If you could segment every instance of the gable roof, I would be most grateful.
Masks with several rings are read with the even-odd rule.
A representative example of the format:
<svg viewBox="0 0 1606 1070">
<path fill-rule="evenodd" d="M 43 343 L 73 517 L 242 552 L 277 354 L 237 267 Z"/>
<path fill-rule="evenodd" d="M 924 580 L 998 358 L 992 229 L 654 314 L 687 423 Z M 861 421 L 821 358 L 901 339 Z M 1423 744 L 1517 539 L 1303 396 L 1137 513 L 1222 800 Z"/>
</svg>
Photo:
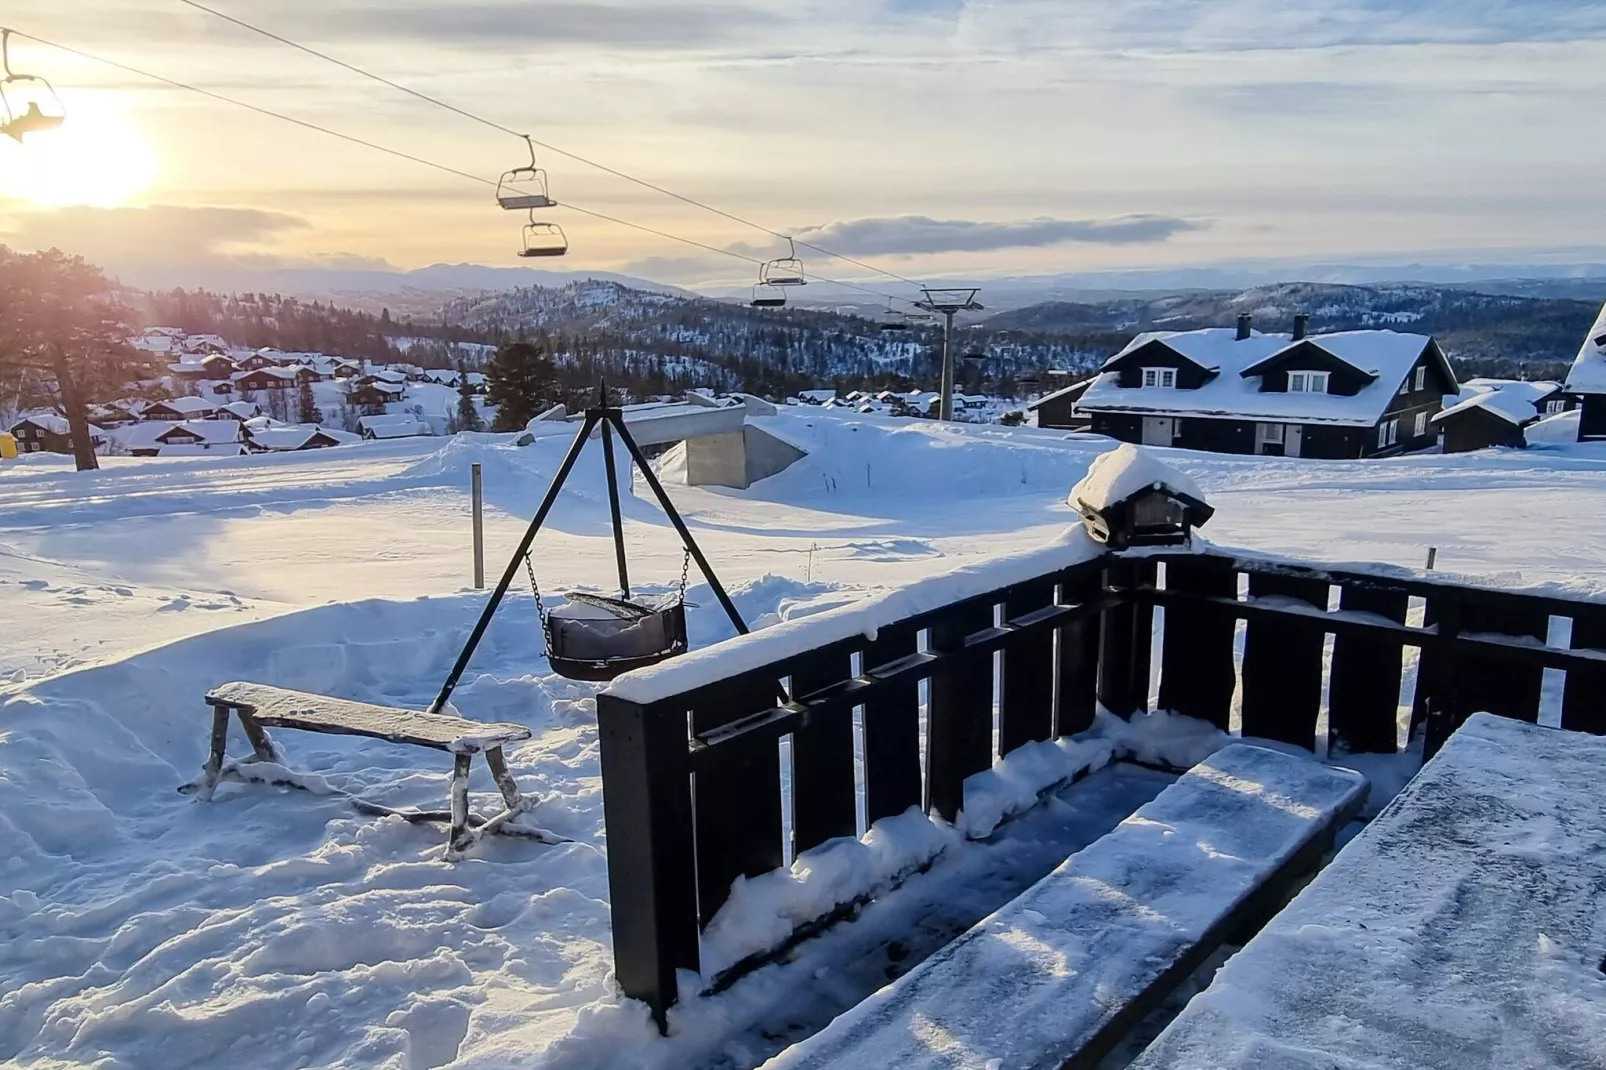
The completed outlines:
<svg viewBox="0 0 1606 1070">
<path fill-rule="evenodd" d="M 298 425 L 294 426 L 256 429 L 248 431 L 248 437 L 251 443 L 261 449 L 276 451 L 294 451 L 302 448 L 315 437 L 321 437 L 332 443 L 339 444 L 340 439 L 324 431 L 318 425 Z"/>
<path fill-rule="evenodd" d="M 1461 414 L 1476 410 L 1492 414 L 1505 421 L 1520 427 L 1538 420 L 1540 415 L 1525 391 L 1490 390 L 1468 397 L 1432 416 L 1432 422 L 1437 423 Z"/>
<path fill-rule="evenodd" d="M 1453 384 L 1454 374 L 1429 336 L 1383 330 L 1368 330 L 1312 335 L 1295 342 L 1290 335 L 1255 334 L 1239 341 L 1234 328 L 1212 328 L 1186 332 L 1152 332 L 1134 339 L 1118 357 L 1156 340 L 1219 374 L 1197 389 L 1151 388 L 1122 388 L 1117 373 L 1104 370 L 1077 404 L 1081 411 L 1095 411 L 1186 415 L 1368 427 L 1376 425 L 1421 355 L 1428 350 Z M 1310 344 L 1375 378 L 1353 396 L 1261 391 L 1261 376 L 1252 369 L 1267 365 L 1286 350 Z"/>
<path fill-rule="evenodd" d="M 1567 377 L 1565 386 L 1568 391 L 1578 393 L 1599 394 L 1606 393 L 1606 305 L 1603 305 L 1601 312 L 1585 339 Z"/>
<path fill-rule="evenodd" d="M 202 397 L 185 395 L 166 399 L 147 405 L 144 411 L 148 411 L 159 406 L 164 406 L 172 411 L 192 416 L 201 413 L 215 411 L 218 405 Z"/>
<path fill-rule="evenodd" d="M 124 445 L 130 448 L 147 448 L 168 445 L 162 440 L 170 433 L 181 429 L 199 439 L 202 446 L 221 446 L 241 442 L 241 424 L 233 420 L 192 420 L 183 422 L 154 421 L 133 425 L 124 440 Z"/>
<path fill-rule="evenodd" d="M 1098 379 L 1099 375 L 1094 375 L 1082 379 L 1044 395 L 1029 403 L 1027 407 L 1029 411 L 1034 411 L 1044 404 L 1057 400 L 1068 395 L 1079 397 Z"/>
</svg>

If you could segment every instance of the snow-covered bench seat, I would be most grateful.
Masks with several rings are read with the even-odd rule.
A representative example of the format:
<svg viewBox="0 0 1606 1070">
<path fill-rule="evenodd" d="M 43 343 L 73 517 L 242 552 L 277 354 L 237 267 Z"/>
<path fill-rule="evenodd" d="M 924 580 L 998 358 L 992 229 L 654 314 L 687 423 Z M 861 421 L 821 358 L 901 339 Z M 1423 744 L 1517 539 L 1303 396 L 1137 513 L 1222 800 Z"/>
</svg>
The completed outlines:
<svg viewBox="0 0 1606 1070">
<path fill-rule="evenodd" d="M 1367 790 L 1364 777 L 1298 756 L 1235 743 L 1189 771 L 1107 835 L 1083 850 L 914 970 L 836 1019 L 821 1032 L 774 1057 L 765 1070 L 810 1070 L 845 1067 L 1001 1070 L 1092 1066 L 1239 926 L 1276 907 L 1294 879 L 1318 864 L 1337 830 L 1357 812 Z"/>
<path fill-rule="evenodd" d="M 1479 713 L 1471 716 L 1410 784 L 1298 897 L 1228 962 L 1133 1065 L 1132 1070 L 1570 1070 L 1606 1067 L 1606 793 L 1601 790 L 1606 738 Z"/>
<path fill-rule="evenodd" d="M 517 833 L 550 840 L 550 834 L 510 826 L 510 821 L 533 808 L 536 801 L 521 795 L 507 767 L 502 747 L 531 737 L 528 727 L 509 723 L 482 723 L 455 716 L 376 705 L 248 682 L 230 682 L 208 692 L 204 700 L 214 710 L 209 755 L 200 777 L 179 789 L 210 801 L 220 780 L 263 781 L 290 787 L 304 787 L 291 773 L 272 774 L 249 768 L 254 764 L 282 768 L 281 755 L 265 730 L 270 727 L 366 737 L 450 752 L 455 756 L 449 791 L 449 812 L 393 808 L 349 795 L 344 796 L 367 813 L 401 816 L 413 821 L 449 821 L 448 858 L 457 857 L 484 836 L 496 832 Z M 489 818 L 474 814 L 468 810 L 468 783 L 472 757 L 481 753 L 505 802 L 505 809 Z M 254 751 L 251 759 L 232 761 L 225 756 L 230 711 L 235 714 Z"/>
</svg>

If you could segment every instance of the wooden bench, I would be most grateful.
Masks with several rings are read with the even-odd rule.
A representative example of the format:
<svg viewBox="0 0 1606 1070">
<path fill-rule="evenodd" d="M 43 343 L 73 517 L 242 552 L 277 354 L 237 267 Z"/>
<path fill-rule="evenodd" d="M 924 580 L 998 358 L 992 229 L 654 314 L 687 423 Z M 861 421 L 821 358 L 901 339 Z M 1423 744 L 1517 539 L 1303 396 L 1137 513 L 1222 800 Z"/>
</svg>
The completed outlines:
<svg viewBox="0 0 1606 1070">
<path fill-rule="evenodd" d="M 522 835 L 548 842 L 562 842 L 550 833 L 511 825 L 512 820 L 533 809 L 537 801 L 521 795 L 507 767 L 502 747 L 531 737 L 530 729 L 518 724 L 477 722 L 458 717 L 368 704 L 248 682 L 230 682 L 210 691 L 204 699 L 213 711 L 210 751 L 200 777 L 178 789 L 210 802 L 220 780 L 263 782 L 306 790 L 306 785 L 291 774 L 273 774 L 251 769 L 251 765 L 283 766 L 282 753 L 265 730 L 270 727 L 359 736 L 446 751 L 454 755 L 447 812 L 394 808 L 343 792 L 336 792 L 367 814 L 402 817 L 415 822 L 448 822 L 450 827 L 446 858 L 454 861 L 486 835 L 497 833 Z M 488 818 L 469 812 L 468 781 L 474 755 L 481 754 L 503 798 L 506 808 Z M 234 713 L 254 751 L 252 758 L 231 761 L 225 755 L 230 711 Z"/>
<path fill-rule="evenodd" d="M 1301 875 L 1317 867 L 1339 829 L 1356 814 L 1368 789 L 1363 776 L 1282 752 L 1234 743 L 1188 772 L 1107 835 L 1076 855 L 927 961 L 764 1065 L 766 1070 L 862 1067 L 998 1070 L 1093 1066 L 1234 932 L 1276 910 Z"/>
</svg>

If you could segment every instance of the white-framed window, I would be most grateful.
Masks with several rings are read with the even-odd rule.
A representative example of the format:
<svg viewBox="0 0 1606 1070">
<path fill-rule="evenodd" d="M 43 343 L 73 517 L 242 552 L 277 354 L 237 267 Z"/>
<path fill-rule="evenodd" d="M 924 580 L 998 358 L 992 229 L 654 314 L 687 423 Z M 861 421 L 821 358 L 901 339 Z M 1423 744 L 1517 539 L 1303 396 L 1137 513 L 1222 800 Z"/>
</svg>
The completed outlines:
<svg viewBox="0 0 1606 1070">
<path fill-rule="evenodd" d="M 1378 448 L 1386 448 L 1395 444 L 1397 440 L 1399 423 L 1397 419 L 1386 421 L 1379 425 L 1378 432 Z"/>
<path fill-rule="evenodd" d="M 1398 396 L 1404 396 L 1411 393 L 1411 379 L 1409 376 L 1402 382 L 1398 392 Z"/>
<path fill-rule="evenodd" d="M 1285 442 L 1286 425 L 1279 423 L 1263 423 L 1258 426 L 1262 443 L 1275 444 L 1281 444 Z"/>
<path fill-rule="evenodd" d="M 1416 368 L 1414 375 L 1414 390 L 1421 393 L 1425 388 L 1425 382 L 1427 369 L 1425 365 Z"/>
<path fill-rule="evenodd" d="M 1425 410 L 1416 414 L 1415 419 L 1413 437 L 1419 438 L 1425 436 L 1427 432 L 1428 420 L 1428 414 Z"/>
<path fill-rule="evenodd" d="M 1327 393 L 1331 373 L 1309 371 L 1307 372 L 1290 372 L 1288 378 L 1288 391 L 1295 393 Z"/>
<path fill-rule="evenodd" d="M 1142 373 L 1142 384 L 1144 388 L 1176 388 L 1176 368 L 1143 368 Z"/>
<path fill-rule="evenodd" d="M 1555 415 L 1566 411 L 1566 403 L 1565 399 L 1554 399 L 1545 402 L 1545 411 L 1547 415 Z"/>
</svg>

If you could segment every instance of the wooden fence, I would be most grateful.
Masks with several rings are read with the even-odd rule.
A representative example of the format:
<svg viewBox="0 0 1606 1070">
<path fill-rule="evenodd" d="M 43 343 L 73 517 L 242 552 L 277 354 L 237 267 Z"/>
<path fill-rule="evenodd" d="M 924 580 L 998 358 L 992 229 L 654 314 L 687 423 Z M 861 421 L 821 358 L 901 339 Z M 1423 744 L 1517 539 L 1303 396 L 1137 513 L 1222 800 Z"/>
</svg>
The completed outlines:
<svg viewBox="0 0 1606 1070">
<path fill-rule="evenodd" d="M 1157 706 L 1252 735 L 1314 748 L 1325 698 L 1329 743 L 1351 752 L 1394 752 L 1407 648 L 1421 649 L 1413 701 L 1412 731 L 1425 726 L 1429 754 L 1475 709 L 1537 721 L 1545 668 L 1563 670 L 1562 726 L 1606 733 L 1606 604 L 1474 587 L 1423 577 L 1349 572 L 1211 553 L 1101 558 L 898 621 L 875 635 L 842 640 L 650 703 L 634 703 L 604 692 L 598 699 L 616 974 L 625 994 L 648 1002 L 660 1024 L 676 996 L 676 969 L 699 970 L 699 935 L 725 901 L 736 876 L 758 876 L 784 863 L 780 742 L 791 738 L 791 845 L 794 854 L 858 831 L 858 793 L 863 792 L 867 824 L 917 806 L 952 821 L 963 803 L 963 781 L 1024 743 L 1082 732 L 1092 724 L 1096 703 L 1123 717 L 1148 707 L 1156 607 L 1164 607 Z M 1572 650 L 1546 646 L 1553 615 L 1572 621 Z M 862 711 L 862 762 L 855 762 L 854 710 Z M 1424 623 L 1406 623 L 1415 598 Z M 1245 621 L 1241 660 L 1237 653 L 1238 620 Z M 1236 695 L 1241 725 L 1231 726 Z"/>
</svg>

